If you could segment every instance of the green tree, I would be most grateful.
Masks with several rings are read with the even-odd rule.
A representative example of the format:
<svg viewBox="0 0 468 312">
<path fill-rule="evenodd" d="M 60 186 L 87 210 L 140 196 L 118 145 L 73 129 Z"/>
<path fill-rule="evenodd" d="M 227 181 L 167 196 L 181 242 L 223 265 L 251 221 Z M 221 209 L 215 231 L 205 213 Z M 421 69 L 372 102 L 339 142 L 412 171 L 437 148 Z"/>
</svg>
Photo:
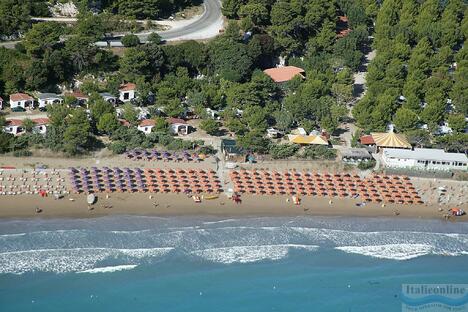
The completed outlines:
<svg viewBox="0 0 468 312">
<path fill-rule="evenodd" d="M 158 33 L 154 32 L 149 35 L 148 36 L 148 42 L 155 44 L 160 44 L 162 42 L 162 38 L 161 37 Z"/>
<path fill-rule="evenodd" d="M 111 134 L 120 127 L 120 124 L 115 114 L 116 113 L 103 113 L 105 114 L 101 115 L 97 124 L 97 128 L 98 130 L 107 134 Z"/>
<path fill-rule="evenodd" d="M 121 41 L 125 48 L 126 47 L 135 47 L 139 45 L 140 44 L 140 40 L 138 36 L 134 34 L 127 34 L 122 37 Z"/>
<path fill-rule="evenodd" d="M 148 78 L 151 73 L 150 70 L 151 63 L 146 54 L 143 50 L 136 48 L 128 48 L 124 53 L 124 54 L 120 60 L 120 70 L 125 80 L 130 81 L 136 81 L 139 77 L 143 77 Z"/>
<path fill-rule="evenodd" d="M 448 116 L 448 124 L 451 129 L 456 133 L 463 133 L 465 130 L 467 126 L 467 123 L 463 114 L 452 114 Z"/>
<path fill-rule="evenodd" d="M 58 43 L 61 33 L 62 35 L 63 29 L 60 24 L 53 22 L 45 22 L 43 23 L 34 24 L 30 30 L 26 33 L 23 42 L 24 46 L 29 55 L 35 57 L 39 57 L 43 54 L 46 49 L 50 49 Z"/>
<path fill-rule="evenodd" d="M 165 112 L 168 116 L 175 117 L 179 117 L 184 111 L 185 110 L 183 105 L 182 104 L 179 99 L 175 98 L 176 99 L 172 99 L 168 100 L 164 106 L 164 114 Z"/>
<path fill-rule="evenodd" d="M 33 128 L 34 128 L 35 124 L 31 119 L 27 118 L 23 119 L 23 126 L 26 132 L 32 132 Z"/>
<path fill-rule="evenodd" d="M 127 121 L 132 125 L 136 125 L 138 122 L 138 114 L 136 110 L 131 104 L 128 103 L 123 105 L 123 118 Z"/>
<path fill-rule="evenodd" d="M 419 122 L 419 120 L 418 116 L 414 111 L 404 107 L 398 109 L 393 119 L 393 122 L 398 130 L 402 132 L 406 132 L 407 131 L 416 129 Z"/>
<path fill-rule="evenodd" d="M 203 120 L 200 124 L 200 128 L 206 132 L 210 135 L 218 135 L 219 131 L 220 131 L 220 127 L 219 123 L 212 119 L 206 119 L 208 120 Z"/>
</svg>

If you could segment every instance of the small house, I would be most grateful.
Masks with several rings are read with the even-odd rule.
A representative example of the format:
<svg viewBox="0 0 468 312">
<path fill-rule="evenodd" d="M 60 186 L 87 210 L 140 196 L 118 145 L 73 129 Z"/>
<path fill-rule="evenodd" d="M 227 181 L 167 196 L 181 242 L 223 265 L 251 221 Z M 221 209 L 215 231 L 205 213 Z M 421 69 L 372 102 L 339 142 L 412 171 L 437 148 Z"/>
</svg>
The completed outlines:
<svg viewBox="0 0 468 312">
<path fill-rule="evenodd" d="M 362 136 L 360 139 L 361 144 L 370 146 L 374 145 L 378 148 L 394 148 L 411 149 L 412 147 L 405 136 L 402 134 L 397 134 L 393 132 L 386 133 L 371 133 L 370 135 Z"/>
<path fill-rule="evenodd" d="M 306 79 L 304 75 L 305 71 L 301 68 L 293 66 L 285 66 L 281 67 L 271 68 L 264 70 L 264 73 L 270 77 L 274 82 L 279 83 L 283 83 L 287 82 L 291 80 L 295 77 L 298 76 L 302 78 L 302 79 Z"/>
<path fill-rule="evenodd" d="M 18 119 L 10 119 L 5 121 L 7 122 L 6 123 L 2 130 L 6 133 L 12 134 L 16 136 L 21 134 L 24 133 L 25 129 L 24 129 L 22 120 Z"/>
<path fill-rule="evenodd" d="M 0 110 L 4 109 L 3 108 L 3 98 L 0 97 Z"/>
<path fill-rule="evenodd" d="M 76 100 L 76 105 L 83 106 L 87 106 L 87 104 L 89 100 L 89 96 L 78 90 L 68 94 L 67 95 L 74 97 Z"/>
<path fill-rule="evenodd" d="M 151 133 L 153 128 L 155 125 L 155 120 L 151 119 L 145 119 L 141 121 L 137 127 L 138 130 L 143 132 L 143 133 L 147 134 Z"/>
<path fill-rule="evenodd" d="M 28 95 L 29 94 L 19 93 L 15 93 L 10 95 L 10 106 L 13 112 L 14 111 L 19 109 L 20 110 L 25 110 L 27 106 L 28 107 L 33 108 L 34 104 L 34 98 Z"/>
<path fill-rule="evenodd" d="M 101 97 L 106 101 L 114 105 L 116 105 L 117 101 L 117 98 L 111 94 L 109 93 L 100 93 Z"/>
<path fill-rule="evenodd" d="M 32 120 L 35 124 L 35 126 L 33 128 L 33 132 L 36 133 L 45 135 L 47 132 L 47 127 L 49 126 L 50 122 L 51 121 L 47 118 L 37 118 Z"/>
<path fill-rule="evenodd" d="M 37 97 L 38 97 L 39 109 L 42 109 L 49 105 L 63 103 L 63 100 L 61 96 L 56 94 L 50 93 L 39 93 Z"/>
<path fill-rule="evenodd" d="M 119 89 L 119 100 L 123 102 L 128 102 L 136 98 L 136 84 L 132 83 L 124 83 L 126 84 L 122 84 Z"/>
<path fill-rule="evenodd" d="M 190 133 L 191 127 L 185 120 L 178 118 L 168 118 L 167 121 L 169 125 L 169 129 L 172 134 L 179 135 L 187 135 Z"/>
</svg>

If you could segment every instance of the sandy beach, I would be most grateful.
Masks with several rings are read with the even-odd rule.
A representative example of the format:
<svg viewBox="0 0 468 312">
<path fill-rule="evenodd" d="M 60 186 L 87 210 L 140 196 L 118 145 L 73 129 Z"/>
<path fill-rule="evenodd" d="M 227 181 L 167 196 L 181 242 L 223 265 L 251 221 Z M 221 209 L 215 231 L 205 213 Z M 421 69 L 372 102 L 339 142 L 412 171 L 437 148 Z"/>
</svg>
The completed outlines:
<svg viewBox="0 0 468 312">
<path fill-rule="evenodd" d="M 108 200 L 104 194 L 99 194 L 97 201 L 90 211 L 86 201 L 86 196 L 73 194 L 57 201 L 53 197 L 42 198 L 36 195 L 23 195 L 0 198 L 0 218 L 86 218 L 113 215 L 144 215 L 155 216 L 206 215 L 227 217 L 232 216 L 317 216 L 349 216 L 372 217 L 419 218 L 442 219 L 446 211 L 439 211 L 439 205 L 410 205 L 386 204 L 384 208 L 381 204 L 369 203 L 362 207 L 355 206 L 360 200 L 348 199 L 334 199 L 322 198 L 304 196 L 300 205 L 294 205 L 288 196 L 243 195 L 241 204 L 236 204 L 222 193 L 218 199 L 204 200 L 200 203 L 196 203 L 189 197 L 179 194 L 159 194 L 153 195 L 138 193 L 131 194 L 122 193 L 120 194 L 110 194 Z M 468 221 L 467 215 L 450 220 L 463 221 Z M 41 213 L 34 212 L 36 207 L 42 209 Z"/>
<path fill-rule="evenodd" d="M 120 156 L 103 156 L 79 159 L 36 157 L 25 158 L 1 157 L 0 166 L 14 166 L 16 170 L 5 170 L 1 178 L 3 185 L 24 183 L 38 185 L 24 190 L 43 189 L 47 186 L 49 193 L 58 191 L 65 197 L 56 200 L 52 194 L 47 197 L 42 197 L 37 194 L 0 195 L 0 218 L 85 218 L 119 214 L 126 215 L 174 216 L 183 215 L 246 216 L 346 216 L 443 219 L 451 207 L 458 207 L 468 211 L 468 183 L 450 180 L 410 178 L 423 200 L 425 204 L 409 204 L 375 203 L 367 202 L 364 207 L 355 204 L 362 203 L 363 199 L 341 198 L 335 197 L 301 196 L 301 205 L 293 205 L 291 195 L 273 195 L 241 194 L 242 204 L 236 204 L 222 192 L 217 199 L 195 203 L 192 198 L 182 193 L 177 194 L 147 193 L 110 193 L 107 199 L 107 192 L 97 193 L 98 200 L 90 210 L 86 202 L 86 194 L 75 194 L 64 190 L 69 189 L 68 170 L 69 166 L 100 167 L 107 166 L 178 169 L 193 169 L 216 170 L 225 190 L 232 188 L 233 184 L 229 177 L 229 171 L 220 166 L 211 158 L 203 162 L 197 163 L 193 162 L 133 161 Z M 333 163 L 303 162 L 261 162 L 257 164 L 244 164 L 239 168 L 264 170 L 314 170 L 324 172 L 344 172 L 338 168 L 333 168 Z M 37 165 L 46 165 L 49 181 L 45 182 L 45 172 L 36 175 L 38 182 L 30 178 L 25 182 L 21 182 L 22 171 L 30 173 Z M 468 221 L 467 215 L 460 217 L 450 217 L 451 220 Z M 17 177 L 15 182 L 8 182 L 7 177 L 12 173 Z M 442 186 L 445 190 L 441 196 L 439 190 Z M 36 213 L 36 207 L 41 209 L 42 213 Z"/>
</svg>

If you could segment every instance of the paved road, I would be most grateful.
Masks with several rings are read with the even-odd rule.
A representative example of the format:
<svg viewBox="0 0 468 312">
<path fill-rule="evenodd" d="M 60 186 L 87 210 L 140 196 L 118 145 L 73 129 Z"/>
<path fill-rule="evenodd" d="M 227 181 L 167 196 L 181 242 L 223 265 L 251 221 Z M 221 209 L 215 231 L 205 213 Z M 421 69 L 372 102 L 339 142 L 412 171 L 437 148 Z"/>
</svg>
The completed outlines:
<svg viewBox="0 0 468 312">
<path fill-rule="evenodd" d="M 188 20 L 172 21 L 156 21 L 162 25 L 166 25 L 172 28 L 168 30 L 158 32 L 163 39 L 167 41 L 192 40 L 200 40 L 213 38 L 219 34 L 219 32 L 223 27 L 224 20 L 221 11 L 221 0 L 204 0 L 204 10 L 203 14 Z M 103 41 L 97 42 L 96 45 L 105 47 L 109 45 L 115 47 L 121 47 L 122 45 L 119 38 L 115 38 L 107 42 Z M 35 20 L 49 21 L 50 20 L 62 22 L 73 22 L 77 20 L 74 18 L 35 18 Z M 146 42 L 148 37 L 151 32 L 146 31 L 135 34 L 139 37 L 141 42 Z M 18 41 L 13 42 L 6 42 L 0 43 L 0 47 L 13 48 Z"/>
</svg>

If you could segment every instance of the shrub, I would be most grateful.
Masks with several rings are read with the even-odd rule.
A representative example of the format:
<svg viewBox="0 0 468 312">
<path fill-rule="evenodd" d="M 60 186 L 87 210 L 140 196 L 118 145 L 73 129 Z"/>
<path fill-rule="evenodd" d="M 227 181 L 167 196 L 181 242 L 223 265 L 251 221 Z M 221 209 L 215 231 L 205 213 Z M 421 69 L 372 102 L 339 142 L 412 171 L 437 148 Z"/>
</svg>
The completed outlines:
<svg viewBox="0 0 468 312">
<path fill-rule="evenodd" d="M 139 40 L 138 36 L 137 36 L 133 34 L 130 34 L 123 36 L 121 40 L 122 44 L 126 47 L 134 47 L 140 44 L 140 40 Z"/>
<path fill-rule="evenodd" d="M 270 148 L 269 152 L 273 159 L 283 159 L 288 158 L 294 156 L 299 149 L 299 145 L 283 144 L 277 145 L 275 144 L 270 146 Z"/>
<path fill-rule="evenodd" d="M 302 153 L 301 157 L 308 159 L 327 160 L 332 160 L 336 158 L 336 150 L 328 148 L 329 147 L 323 146 L 309 146 L 305 148 L 303 153 Z"/>
<path fill-rule="evenodd" d="M 366 170 L 374 168 L 376 164 L 376 161 L 372 159 L 373 160 L 364 161 L 360 162 L 357 167 L 361 170 Z"/>
</svg>

